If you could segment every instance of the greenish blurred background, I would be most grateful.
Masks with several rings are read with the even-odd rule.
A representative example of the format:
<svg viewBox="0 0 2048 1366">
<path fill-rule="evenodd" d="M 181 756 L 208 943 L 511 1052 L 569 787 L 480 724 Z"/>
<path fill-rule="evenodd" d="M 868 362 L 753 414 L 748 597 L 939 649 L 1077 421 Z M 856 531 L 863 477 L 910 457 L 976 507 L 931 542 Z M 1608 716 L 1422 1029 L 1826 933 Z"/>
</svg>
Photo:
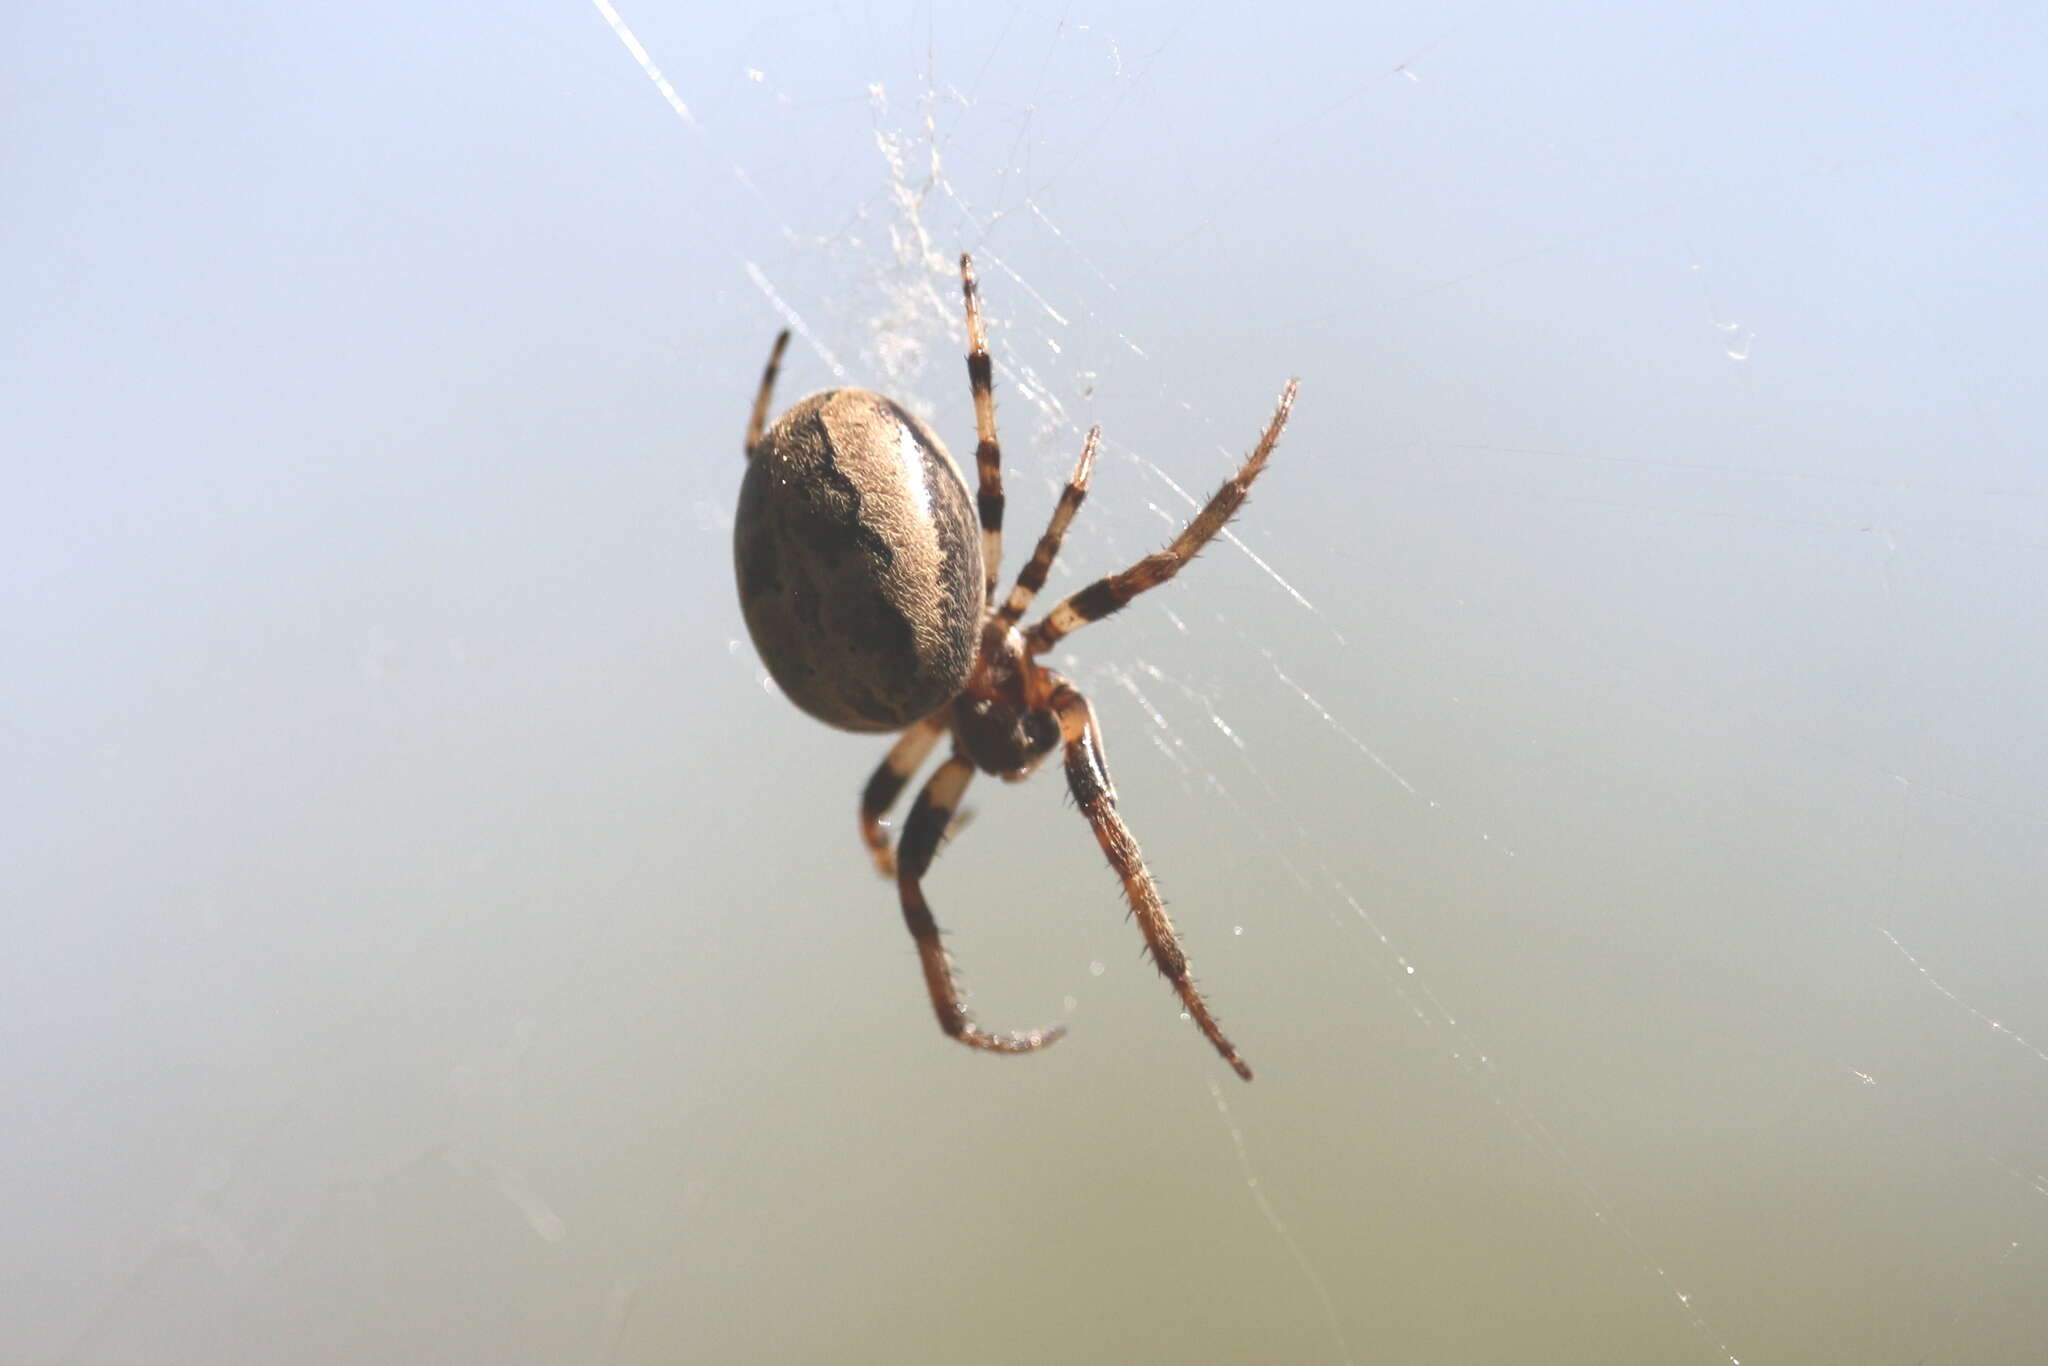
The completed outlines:
<svg viewBox="0 0 2048 1366">
<path fill-rule="evenodd" d="M 0 501 L 0 922 L 3 926 L 0 1356 L 25 1363 L 1252 1362 L 2038 1362 L 2048 1333 L 2048 727 L 2048 479 L 2039 398 L 2046 40 L 2037 8 L 1532 6 L 806 5 L 753 15 L 671 3 L 261 5 L 176 2 L 7 15 Z M 1009 472 L 1013 556 L 1034 538 L 1090 423 L 1106 444 L 1053 592 L 1151 550 L 1252 441 L 1284 379 L 1303 378 L 1295 422 L 1228 545 L 1060 657 L 1101 711 L 1117 785 L 1211 1000 L 1260 1078 L 1244 1087 L 1177 1014 L 1056 771 L 1015 789 L 984 780 L 929 889 L 986 1023 L 1072 1029 L 1038 1057 L 973 1056 L 936 1033 L 894 899 L 858 846 L 853 803 L 882 743 L 825 731 L 765 687 L 733 599 L 729 539 L 745 412 L 772 333 L 796 327 L 782 398 L 845 382 L 895 394 L 972 454 L 954 256 L 981 262 Z"/>
</svg>

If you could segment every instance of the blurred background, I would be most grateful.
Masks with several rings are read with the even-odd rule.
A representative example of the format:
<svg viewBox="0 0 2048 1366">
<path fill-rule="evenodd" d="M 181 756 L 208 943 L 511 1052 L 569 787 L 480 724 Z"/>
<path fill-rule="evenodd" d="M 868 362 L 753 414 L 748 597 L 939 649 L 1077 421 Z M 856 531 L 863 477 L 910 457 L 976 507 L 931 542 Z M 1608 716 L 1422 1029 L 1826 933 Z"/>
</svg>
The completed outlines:
<svg viewBox="0 0 2048 1366">
<path fill-rule="evenodd" d="M 6 17 L 0 654 L 2 1130 L 0 1356 L 26 1363 L 1249 1362 L 2037 1362 L 2048 1336 L 2047 489 L 2039 385 L 2047 41 L 2036 8 L 1593 6 L 803 5 L 750 16 L 664 0 L 289 6 L 14 7 Z M 1117 786 L 1211 1001 L 1259 1077 L 1242 1085 L 1177 1013 L 1056 770 L 1016 788 L 982 780 L 928 888 L 986 1024 L 1071 1030 L 1032 1058 L 971 1055 L 936 1032 L 894 896 L 859 848 L 854 801 L 885 742 L 823 729 L 768 687 L 736 610 L 729 546 L 745 413 L 775 329 L 796 329 L 781 399 L 842 382 L 895 394 L 972 457 L 955 256 L 977 253 L 996 358 L 1015 568 L 1093 422 L 1106 443 L 1051 593 L 1150 551 L 1250 446 L 1286 377 L 1303 378 L 1296 419 L 1228 545 L 1058 657 L 1101 712 Z"/>
</svg>

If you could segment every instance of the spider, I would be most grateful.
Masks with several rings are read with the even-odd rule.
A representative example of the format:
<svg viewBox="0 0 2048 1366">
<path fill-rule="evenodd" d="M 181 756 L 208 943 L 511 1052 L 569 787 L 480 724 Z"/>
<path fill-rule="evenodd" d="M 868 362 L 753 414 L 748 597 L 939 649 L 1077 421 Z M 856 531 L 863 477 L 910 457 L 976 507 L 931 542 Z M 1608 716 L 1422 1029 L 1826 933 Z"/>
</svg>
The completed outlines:
<svg viewBox="0 0 2048 1366">
<path fill-rule="evenodd" d="M 826 723 L 855 732 L 902 732 L 865 785 L 859 811 L 860 832 L 879 872 L 894 879 L 934 1010 L 944 1033 L 969 1047 L 1004 1054 L 1032 1052 L 1062 1037 L 1063 1025 L 1010 1033 L 982 1029 L 964 1005 L 922 882 L 976 771 L 1019 782 L 1060 748 L 1070 791 L 1122 885 L 1153 960 L 1204 1035 L 1241 1078 L 1254 1075 L 1218 1026 L 1191 977 L 1188 963 L 1137 844 L 1119 812 L 1096 717 L 1086 697 L 1040 659 L 1054 643 L 1171 579 L 1237 512 L 1283 432 L 1299 383 L 1289 380 L 1254 450 L 1167 547 L 1072 594 L 1029 628 L 1021 625 L 1085 496 L 1101 433 L 1093 428 L 1035 550 L 999 606 L 997 592 L 1005 501 L 990 360 L 970 254 L 960 258 L 977 447 L 978 495 L 970 505 L 960 469 L 925 423 L 886 397 L 859 389 L 826 390 L 799 401 L 763 430 L 789 332 L 775 339 L 745 433 L 746 470 L 735 520 L 735 564 L 743 615 L 768 671 L 793 703 Z M 892 855 L 883 819 L 942 737 L 951 739 L 951 753 L 919 790 Z"/>
</svg>

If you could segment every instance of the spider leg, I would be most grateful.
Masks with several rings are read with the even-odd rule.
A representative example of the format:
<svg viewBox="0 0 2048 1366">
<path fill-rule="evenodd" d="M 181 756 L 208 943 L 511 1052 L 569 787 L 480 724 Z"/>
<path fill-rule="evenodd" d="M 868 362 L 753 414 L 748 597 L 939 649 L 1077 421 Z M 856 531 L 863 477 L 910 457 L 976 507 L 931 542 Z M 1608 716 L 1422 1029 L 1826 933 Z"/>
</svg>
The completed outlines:
<svg viewBox="0 0 2048 1366">
<path fill-rule="evenodd" d="M 1001 559 L 1002 531 L 1005 497 L 992 389 L 992 365 L 979 303 L 977 282 L 970 255 L 964 252 L 960 259 L 969 349 L 967 363 L 974 404 L 977 436 L 976 462 L 978 474 L 977 505 L 981 528 L 985 578 L 985 604 L 992 607 Z"/>
<path fill-rule="evenodd" d="M 1100 436 L 1099 425 L 1089 431 L 1079 460 L 1030 559 L 1019 572 L 1015 586 L 995 619 L 1006 629 L 1018 621 L 1044 584 L 1061 545 L 1064 534 L 1084 500 Z"/>
<path fill-rule="evenodd" d="M 953 978 L 952 967 L 921 884 L 960 797 L 975 770 L 971 760 L 957 752 L 939 768 L 921 790 L 906 821 L 899 847 L 897 877 L 904 918 L 917 946 L 930 997 L 942 1029 L 953 1038 L 973 1048 L 1002 1053 L 1030 1052 L 1056 1041 L 1064 1032 L 1062 1025 L 1018 1033 L 991 1034 L 980 1029 L 962 1002 Z"/>
<path fill-rule="evenodd" d="M 1107 859 L 1122 880 L 1125 894 L 1155 963 L 1177 992 L 1185 1010 L 1220 1054 L 1245 1081 L 1254 1075 L 1222 1032 L 1191 978 L 1188 962 L 1134 838 L 1118 812 L 1113 785 L 1108 773 L 1100 733 L 1091 707 L 1084 697 L 1063 679 L 1055 679 L 1050 703 L 1061 723 L 1069 787 Z"/>
<path fill-rule="evenodd" d="M 779 333 L 773 345 L 751 413 L 746 433 L 745 454 L 751 458 L 763 435 L 773 390 L 783 355 L 790 336 L 786 329 Z"/>
<path fill-rule="evenodd" d="M 903 733 L 871 775 L 863 791 L 859 818 L 862 838 L 882 876 L 894 877 L 896 862 L 880 818 L 892 807 L 910 778 L 924 761 L 946 727 L 946 712 L 942 710 L 915 723 Z"/>
<path fill-rule="evenodd" d="M 1171 579 L 1224 527 L 1245 501 L 1251 483 L 1262 471 L 1285 426 L 1298 388 L 1298 381 L 1290 380 L 1283 390 L 1274 413 L 1255 448 L 1232 477 L 1225 481 L 1166 549 L 1147 556 L 1124 571 L 1103 578 L 1065 599 L 1026 634 L 1026 652 L 1035 656 L 1080 626 L 1115 613 L 1138 595 Z"/>
</svg>

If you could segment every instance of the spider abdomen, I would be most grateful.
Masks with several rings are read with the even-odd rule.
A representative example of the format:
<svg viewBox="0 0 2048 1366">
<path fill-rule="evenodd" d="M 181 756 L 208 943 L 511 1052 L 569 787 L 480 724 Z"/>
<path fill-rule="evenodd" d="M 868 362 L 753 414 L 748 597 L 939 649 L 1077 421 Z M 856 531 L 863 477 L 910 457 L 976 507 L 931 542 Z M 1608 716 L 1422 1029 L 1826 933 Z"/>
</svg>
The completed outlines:
<svg viewBox="0 0 2048 1366">
<path fill-rule="evenodd" d="M 742 612 L 761 658 L 782 691 L 802 709 L 828 724 L 854 731 L 896 731 L 935 711 L 961 690 L 974 661 L 983 601 L 983 568 L 976 510 L 953 459 L 925 424 L 891 400 L 862 389 L 838 389 L 815 394 L 790 407 L 751 451 L 735 518 L 735 562 Z"/>
</svg>

